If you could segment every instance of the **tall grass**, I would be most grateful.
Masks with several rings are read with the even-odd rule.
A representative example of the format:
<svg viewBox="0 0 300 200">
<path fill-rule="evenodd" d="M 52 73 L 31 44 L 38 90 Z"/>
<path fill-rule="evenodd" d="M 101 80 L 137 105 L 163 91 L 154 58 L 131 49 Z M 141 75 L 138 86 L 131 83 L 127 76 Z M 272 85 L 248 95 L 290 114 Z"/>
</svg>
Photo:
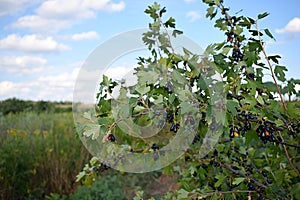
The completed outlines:
<svg viewBox="0 0 300 200">
<path fill-rule="evenodd" d="M 11 114 L 4 116 L 0 116 L 0 199 L 21 199 L 42 198 L 51 193 L 68 194 L 74 191 L 76 185 L 75 181 L 77 173 L 81 170 L 83 166 L 90 158 L 89 154 L 85 149 L 79 139 L 76 135 L 73 122 L 72 113 L 22 113 L 18 114 Z"/>
</svg>

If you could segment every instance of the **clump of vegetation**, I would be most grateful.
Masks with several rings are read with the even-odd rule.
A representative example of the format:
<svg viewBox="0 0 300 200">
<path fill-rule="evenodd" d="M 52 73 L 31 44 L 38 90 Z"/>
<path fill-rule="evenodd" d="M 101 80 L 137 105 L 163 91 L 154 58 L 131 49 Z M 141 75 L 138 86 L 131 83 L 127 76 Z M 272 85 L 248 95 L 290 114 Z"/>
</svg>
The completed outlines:
<svg viewBox="0 0 300 200">
<path fill-rule="evenodd" d="M 208 7 L 206 17 L 212 20 L 216 19 L 214 26 L 224 33 L 224 41 L 208 46 L 202 56 L 183 48 L 183 55 L 175 52 L 170 39 L 171 35 L 175 37 L 183 32 L 176 29 L 175 19 L 171 17 L 164 21 L 165 8 L 156 3 L 144 10 L 153 20 L 149 25 L 149 31 L 143 34 L 143 41 L 151 53 L 150 58 L 138 58 L 138 67 L 134 70 L 138 77 L 137 84 L 133 86 L 126 86 L 123 82 L 103 77 L 97 97 L 98 105 L 95 115 L 98 119 L 95 126 L 90 122 L 79 127 L 80 136 L 86 140 L 104 140 L 103 147 L 108 149 L 103 158 L 100 155 L 101 166 L 105 165 L 117 167 L 125 163 L 131 153 L 152 152 L 151 163 L 167 159 L 167 152 L 161 149 L 174 139 L 174 134 L 182 134 L 188 126 L 191 131 L 187 138 L 191 145 L 181 158 L 162 170 L 168 174 L 179 174 L 180 189 L 173 193 L 174 198 L 181 199 L 300 199 L 299 144 L 300 115 L 299 102 L 284 102 L 283 94 L 299 96 L 299 92 L 296 92 L 295 87 L 300 81 L 292 79 L 288 81 L 285 76 L 287 67 L 280 65 L 280 55 L 269 56 L 264 47 L 265 37 L 275 39 L 267 28 L 259 29 L 259 22 L 269 14 L 263 13 L 254 18 L 236 14 L 232 16 L 222 0 L 202 0 Z M 164 127 L 155 139 L 141 139 L 128 135 L 132 130 L 131 120 L 140 125 L 144 125 L 157 116 L 161 118 L 153 126 L 160 128 Z M 214 149 L 207 154 L 200 157 L 202 144 L 209 141 L 204 140 L 206 133 L 220 136 L 214 145 Z M 85 169 L 77 176 L 86 183 L 93 175 Z M 121 88 L 119 97 L 110 97 L 116 85 Z M 265 71 L 271 74 L 272 81 L 265 81 Z M 213 96 L 212 94 L 225 94 L 225 100 Z M 84 113 L 85 118 L 90 120 L 94 113 Z M 163 109 L 159 110 L 150 109 L 158 105 L 163 105 Z M 222 79 L 214 79 L 215 74 L 220 74 Z M 119 151 L 118 145 L 129 147 Z M 143 199 L 141 191 L 135 199 Z M 191 134 L 196 126 L 196 135 Z M 186 144 L 180 143 L 184 149 Z"/>
</svg>

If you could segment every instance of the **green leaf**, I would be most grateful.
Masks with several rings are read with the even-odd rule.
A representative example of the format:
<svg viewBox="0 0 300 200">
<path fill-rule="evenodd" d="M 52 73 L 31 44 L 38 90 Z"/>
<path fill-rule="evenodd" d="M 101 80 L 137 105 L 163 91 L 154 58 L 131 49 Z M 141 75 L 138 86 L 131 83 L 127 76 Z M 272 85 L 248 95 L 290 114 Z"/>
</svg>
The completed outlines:
<svg viewBox="0 0 300 200">
<path fill-rule="evenodd" d="M 244 57 L 246 61 L 247 66 L 250 66 L 254 63 L 256 63 L 258 58 L 257 57 L 256 53 L 251 51 L 250 52 L 246 52 Z"/>
<path fill-rule="evenodd" d="M 139 113 L 147 108 L 145 108 L 145 107 L 137 105 L 138 106 L 135 106 L 133 110 L 133 114 L 135 114 Z"/>
<path fill-rule="evenodd" d="M 83 135 L 87 137 L 91 137 L 92 135 L 92 140 L 98 139 L 97 138 L 100 134 L 100 127 L 102 127 L 98 124 L 92 123 L 88 123 L 90 124 L 87 124 L 84 133 L 83 131 Z"/>
<path fill-rule="evenodd" d="M 245 178 L 239 177 L 240 178 L 235 178 L 232 183 L 234 185 L 238 185 L 245 180 Z"/>
<path fill-rule="evenodd" d="M 264 29 L 264 31 L 268 37 L 269 36 L 272 40 L 273 38 L 275 42 L 276 41 L 274 37 L 269 30 L 270 29 Z"/>
<path fill-rule="evenodd" d="M 92 118 L 92 113 L 90 109 L 89 111 L 85 112 L 84 111 L 83 117 L 86 119 L 91 120 Z"/>
<path fill-rule="evenodd" d="M 284 122 L 282 120 L 278 119 L 273 122 L 277 125 L 275 126 L 280 126 L 284 125 Z"/>
<path fill-rule="evenodd" d="M 179 191 L 178 189 L 178 197 L 176 198 L 180 199 L 184 199 L 188 198 L 188 196 L 189 192 L 184 189 L 180 189 Z"/>
<path fill-rule="evenodd" d="M 86 174 L 86 172 L 85 171 L 81 171 L 81 173 L 80 171 L 78 175 L 76 175 L 76 182 L 79 182 Z"/>
<path fill-rule="evenodd" d="M 143 95 L 149 92 L 150 91 L 150 87 L 148 85 L 146 88 L 146 85 L 139 84 L 141 85 L 137 85 L 137 87 L 135 89 L 139 94 Z"/>
<path fill-rule="evenodd" d="M 280 81 L 284 82 L 286 80 L 285 76 L 285 72 L 283 71 L 287 71 L 287 68 L 284 66 L 276 65 L 274 71 L 275 75 Z"/>
<path fill-rule="evenodd" d="M 257 99 L 258 103 L 262 105 L 264 105 L 264 101 L 262 97 L 263 96 L 258 96 Z"/>
<path fill-rule="evenodd" d="M 222 174 L 217 174 L 215 178 L 219 180 L 213 185 L 216 187 L 216 188 L 223 184 L 225 179 L 227 178 Z"/>
<path fill-rule="evenodd" d="M 237 109 L 239 106 L 239 104 L 237 100 L 227 100 L 227 103 L 226 104 L 227 108 L 231 114 L 235 116 L 236 115 L 238 114 Z"/>
<path fill-rule="evenodd" d="M 168 28 L 168 27 L 175 28 L 175 19 L 171 17 L 163 24 Z"/>
<path fill-rule="evenodd" d="M 178 35 L 183 34 L 183 31 L 178 30 L 174 29 L 176 30 L 173 30 L 172 35 L 174 37 L 176 37 Z"/>
<path fill-rule="evenodd" d="M 268 56 L 268 60 L 271 60 L 277 64 L 279 63 L 278 58 L 282 58 L 280 57 L 282 56 L 276 55 L 272 56 Z"/>
<path fill-rule="evenodd" d="M 269 13 L 268 12 L 264 12 L 264 13 L 258 15 L 258 19 L 261 19 L 269 15 Z"/>
<path fill-rule="evenodd" d="M 139 83 L 143 83 L 152 84 L 156 83 L 159 77 L 159 74 L 154 71 L 147 71 L 141 70 L 137 72 L 138 80 Z"/>
<path fill-rule="evenodd" d="M 186 80 L 178 70 L 173 70 L 172 75 L 172 80 L 178 83 L 179 84 L 185 84 L 186 82 Z"/>
</svg>

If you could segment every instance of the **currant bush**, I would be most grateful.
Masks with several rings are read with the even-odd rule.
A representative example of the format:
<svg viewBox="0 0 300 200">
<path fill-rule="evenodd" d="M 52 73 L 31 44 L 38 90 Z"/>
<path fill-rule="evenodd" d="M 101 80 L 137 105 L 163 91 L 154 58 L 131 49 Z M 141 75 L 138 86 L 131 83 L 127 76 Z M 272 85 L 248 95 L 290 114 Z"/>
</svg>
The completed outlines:
<svg viewBox="0 0 300 200">
<path fill-rule="evenodd" d="M 166 153 L 160 150 L 183 128 L 179 125 L 191 126 L 198 125 L 199 129 L 194 136 L 190 146 L 180 158 L 162 171 L 167 174 L 177 174 L 181 189 L 173 192 L 174 198 L 181 199 L 300 199 L 299 149 L 300 107 L 298 101 L 284 102 L 284 94 L 300 96 L 295 89 L 296 84 L 300 84 L 299 80 L 286 80 L 285 75 L 286 67 L 279 65 L 280 55 L 268 56 L 264 47 L 266 37 L 275 39 L 268 29 L 259 30 L 259 22 L 268 16 L 268 12 L 260 14 L 255 19 L 241 15 L 231 15 L 230 10 L 222 0 L 202 0 L 208 6 L 206 17 L 215 21 L 214 26 L 225 34 L 224 41 L 209 45 L 201 56 L 184 48 L 184 56 L 180 56 L 175 53 L 170 40 L 170 32 L 174 37 L 183 33 L 176 29 L 175 19 L 171 17 L 163 22 L 163 17 L 166 9 L 155 3 L 144 11 L 154 20 L 149 25 L 149 31 L 144 34 L 142 39 L 152 55 L 148 58 L 138 58 L 138 67 L 134 70 L 138 73 L 145 70 L 146 66 L 166 66 L 167 72 L 174 71 L 188 83 L 186 88 L 192 93 L 195 99 L 187 99 L 191 105 L 198 105 L 193 108 L 194 113 L 180 105 L 178 92 L 186 91 L 167 78 L 151 82 L 150 77 L 144 78 L 148 81 L 144 88 L 125 88 L 132 90 L 137 97 L 132 97 L 129 102 L 132 107 L 132 113 L 128 113 L 139 123 L 144 124 L 153 116 L 160 117 L 154 126 L 161 130 L 153 140 L 140 140 L 127 134 L 116 126 L 121 120 L 113 121 L 110 104 L 110 100 L 105 99 L 119 82 L 106 79 L 100 85 L 97 115 L 105 131 L 107 140 L 129 148 L 129 152 L 152 152 L 154 162 Z M 222 77 L 221 91 L 226 94 L 225 117 L 218 117 L 220 113 L 211 113 L 211 94 L 209 88 L 213 83 L 205 84 L 203 78 L 207 73 L 210 78 L 214 68 Z M 215 132 L 219 130 L 221 125 L 221 135 L 211 152 L 199 158 L 199 152 L 204 142 L 205 135 L 208 131 Z M 149 109 L 158 101 L 164 105 L 165 111 Z M 271 74 L 272 82 L 266 81 L 264 77 L 265 71 Z M 81 173 L 79 179 L 89 178 L 90 173 Z M 184 113 L 188 116 L 183 120 L 180 116 Z M 151 113 L 150 117 L 145 115 Z"/>
</svg>

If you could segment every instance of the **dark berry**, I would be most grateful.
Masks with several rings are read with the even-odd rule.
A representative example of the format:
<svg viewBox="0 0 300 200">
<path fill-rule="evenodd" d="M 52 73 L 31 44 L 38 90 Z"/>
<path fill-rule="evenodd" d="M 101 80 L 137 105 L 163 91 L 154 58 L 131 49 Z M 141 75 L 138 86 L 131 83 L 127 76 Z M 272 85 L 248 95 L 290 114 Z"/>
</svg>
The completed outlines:
<svg viewBox="0 0 300 200">
<path fill-rule="evenodd" d="M 154 143 L 151 147 L 151 149 L 155 150 L 153 151 L 159 150 L 159 147 Z"/>
<path fill-rule="evenodd" d="M 245 129 L 247 130 L 251 130 L 251 123 L 249 121 L 245 121 Z"/>
<path fill-rule="evenodd" d="M 157 151 L 154 151 L 153 153 L 153 157 L 154 161 L 158 160 L 159 159 L 159 155 Z"/>
<path fill-rule="evenodd" d="M 115 138 L 113 134 L 109 134 L 107 138 L 108 141 L 114 142 L 115 140 Z"/>
<path fill-rule="evenodd" d="M 218 151 L 215 149 L 213 154 L 215 157 L 218 156 Z"/>
<path fill-rule="evenodd" d="M 140 99 L 137 103 L 138 106 L 143 106 L 144 105 L 142 101 Z"/>
<path fill-rule="evenodd" d="M 262 171 L 261 173 L 265 178 L 267 176 L 267 172 L 266 171 Z"/>
<path fill-rule="evenodd" d="M 193 144 L 194 144 L 200 140 L 200 136 L 198 135 L 196 135 L 193 140 L 192 143 Z"/>
<path fill-rule="evenodd" d="M 202 114 L 201 118 L 201 122 L 205 122 L 206 117 L 206 113 L 204 112 L 200 113 Z"/>
<path fill-rule="evenodd" d="M 248 189 L 251 190 L 255 190 L 255 185 L 254 184 L 250 182 L 248 185 Z"/>
<path fill-rule="evenodd" d="M 249 73 L 251 74 L 247 74 L 247 78 L 250 80 L 254 80 L 255 76 L 254 73 Z"/>
</svg>

